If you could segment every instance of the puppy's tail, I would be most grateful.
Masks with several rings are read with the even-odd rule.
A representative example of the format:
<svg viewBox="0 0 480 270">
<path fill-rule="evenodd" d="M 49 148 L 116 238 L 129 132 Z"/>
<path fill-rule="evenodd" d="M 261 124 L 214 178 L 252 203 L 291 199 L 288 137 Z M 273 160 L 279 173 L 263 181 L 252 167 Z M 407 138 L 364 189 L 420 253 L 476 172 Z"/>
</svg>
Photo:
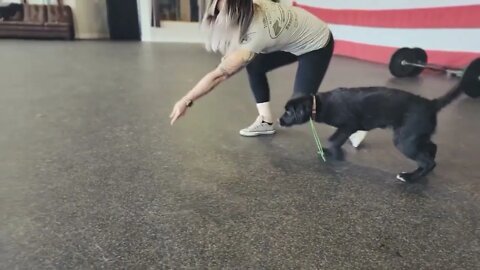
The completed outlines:
<svg viewBox="0 0 480 270">
<path fill-rule="evenodd" d="M 437 109 L 437 111 L 439 111 L 448 105 L 457 98 L 463 93 L 463 91 L 460 87 L 460 84 L 457 84 L 444 95 L 438 98 L 433 100 Z"/>
</svg>

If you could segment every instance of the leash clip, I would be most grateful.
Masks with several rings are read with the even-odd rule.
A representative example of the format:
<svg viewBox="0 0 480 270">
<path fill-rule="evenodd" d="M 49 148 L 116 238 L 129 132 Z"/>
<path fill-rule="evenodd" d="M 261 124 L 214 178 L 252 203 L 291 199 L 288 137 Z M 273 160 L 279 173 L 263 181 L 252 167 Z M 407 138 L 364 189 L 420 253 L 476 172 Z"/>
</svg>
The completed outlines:
<svg viewBox="0 0 480 270">
<path fill-rule="evenodd" d="M 312 107 L 312 113 L 311 115 L 313 120 L 317 119 L 316 118 L 317 111 L 316 100 L 316 96 L 314 93 L 312 96 L 313 100 Z"/>
</svg>

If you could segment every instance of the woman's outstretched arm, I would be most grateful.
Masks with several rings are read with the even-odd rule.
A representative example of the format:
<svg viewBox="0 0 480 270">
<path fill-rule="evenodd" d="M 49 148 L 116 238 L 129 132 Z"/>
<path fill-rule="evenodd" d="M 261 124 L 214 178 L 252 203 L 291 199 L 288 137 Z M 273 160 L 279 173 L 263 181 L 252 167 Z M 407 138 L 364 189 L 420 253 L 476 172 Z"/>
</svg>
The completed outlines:
<svg viewBox="0 0 480 270">
<path fill-rule="evenodd" d="M 248 62 L 252 60 L 255 54 L 247 50 L 237 50 L 224 58 L 224 60 L 212 71 L 206 74 L 188 93 L 175 104 L 170 116 L 172 126 L 176 120 L 185 114 L 188 107 L 194 101 L 207 94 L 222 82 L 235 74 L 248 64 Z"/>
</svg>

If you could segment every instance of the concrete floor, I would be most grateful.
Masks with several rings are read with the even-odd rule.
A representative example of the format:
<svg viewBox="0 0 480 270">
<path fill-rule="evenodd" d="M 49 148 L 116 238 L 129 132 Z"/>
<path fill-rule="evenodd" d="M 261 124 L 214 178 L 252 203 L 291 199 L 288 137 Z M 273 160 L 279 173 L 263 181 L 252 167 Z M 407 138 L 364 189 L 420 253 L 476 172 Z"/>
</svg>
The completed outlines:
<svg viewBox="0 0 480 270">
<path fill-rule="evenodd" d="M 168 124 L 171 107 L 203 74 L 216 65 L 219 57 L 204 53 L 202 46 L 127 43 L 2 41 L 0 45 L 0 269 L 86 269 L 245 268 L 292 269 L 480 269 L 480 121 L 480 101 L 463 97 L 441 113 L 436 138 L 439 148 L 437 169 L 422 183 L 408 185 L 395 181 L 395 173 L 415 166 L 395 150 L 391 142 L 391 132 L 379 130 L 369 134 L 362 149 L 356 150 L 347 145 L 348 161 L 341 163 L 324 163 L 315 158 L 314 141 L 307 125 L 279 131 L 274 137 L 244 138 L 237 135 L 239 129 L 249 124 L 256 116 L 254 104 L 243 72 L 217 89 L 215 93 L 196 103 L 185 118 L 172 128 Z M 393 80 L 385 66 L 336 57 L 320 91 L 340 86 L 383 85 L 394 86 L 430 97 L 442 95 L 456 81 L 439 75 L 423 75 L 417 79 Z M 270 74 L 275 113 L 279 114 L 291 93 L 295 64 Z M 319 124 L 320 136 L 325 139 L 333 129 Z"/>
</svg>

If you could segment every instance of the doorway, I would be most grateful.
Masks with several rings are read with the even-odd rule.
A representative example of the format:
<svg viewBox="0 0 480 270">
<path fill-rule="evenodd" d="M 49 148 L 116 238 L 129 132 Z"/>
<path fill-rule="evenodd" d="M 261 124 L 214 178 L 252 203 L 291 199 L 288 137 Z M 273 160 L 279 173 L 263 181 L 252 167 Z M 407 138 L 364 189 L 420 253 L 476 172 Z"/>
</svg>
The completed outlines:
<svg viewBox="0 0 480 270">
<path fill-rule="evenodd" d="M 199 24 L 203 14 L 207 0 L 137 0 L 139 10 L 143 41 L 166 42 L 175 42 L 198 43 L 203 42 L 201 34 L 199 30 Z"/>
</svg>

